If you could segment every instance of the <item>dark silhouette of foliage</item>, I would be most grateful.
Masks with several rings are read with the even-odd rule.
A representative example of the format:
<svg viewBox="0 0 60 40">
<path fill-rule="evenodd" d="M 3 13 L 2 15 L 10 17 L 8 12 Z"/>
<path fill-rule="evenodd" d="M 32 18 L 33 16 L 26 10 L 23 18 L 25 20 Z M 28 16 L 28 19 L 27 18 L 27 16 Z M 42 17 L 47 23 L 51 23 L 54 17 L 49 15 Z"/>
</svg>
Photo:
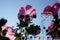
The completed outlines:
<svg viewBox="0 0 60 40">
<path fill-rule="evenodd" d="M 10 39 L 6 37 L 0 36 L 0 40 L 10 40 Z"/>
<path fill-rule="evenodd" d="M 7 20 L 3 18 L 1 18 L 0 21 L 0 27 L 5 25 L 7 22 Z"/>
</svg>

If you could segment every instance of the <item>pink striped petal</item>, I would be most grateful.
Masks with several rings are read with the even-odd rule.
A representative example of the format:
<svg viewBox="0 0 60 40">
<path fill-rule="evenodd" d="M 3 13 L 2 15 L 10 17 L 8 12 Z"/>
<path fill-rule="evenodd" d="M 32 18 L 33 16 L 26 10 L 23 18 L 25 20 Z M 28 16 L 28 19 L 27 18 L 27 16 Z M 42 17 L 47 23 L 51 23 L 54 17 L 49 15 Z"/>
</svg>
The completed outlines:
<svg viewBox="0 0 60 40">
<path fill-rule="evenodd" d="M 25 20 L 26 19 L 26 15 L 29 15 L 31 21 L 34 17 L 32 16 L 36 15 L 36 11 L 32 6 L 28 5 L 23 7 L 19 10 L 18 17 L 18 19 L 21 20 L 20 15 L 21 16 L 22 14 L 24 17 L 22 20 L 24 19 Z"/>
</svg>

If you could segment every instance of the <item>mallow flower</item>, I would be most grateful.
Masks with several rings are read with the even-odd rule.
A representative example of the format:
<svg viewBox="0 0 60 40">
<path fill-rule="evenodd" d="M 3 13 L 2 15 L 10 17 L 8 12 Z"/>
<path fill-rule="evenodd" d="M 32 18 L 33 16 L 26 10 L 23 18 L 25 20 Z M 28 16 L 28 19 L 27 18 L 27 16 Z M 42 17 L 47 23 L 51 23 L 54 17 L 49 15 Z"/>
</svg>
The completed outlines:
<svg viewBox="0 0 60 40">
<path fill-rule="evenodd" d="M 25 6 L 20 8 L 18 14 L 18 19 L 21 21 L 26 21 L 26 19 L 31 20 L 34 18 L 36 18 L 36 9 L 34 9 L 31 5 L 27 5 Z"/>
<path fill-rule="evenodd" d="M 7 30 L 5 37 L 7 37 L 11 40 L 15 40 L 16 36 L 15 38 L 15 33 L 13 29 L 9 26 L 2 26 L 2 31 L 5 30 Z M 2 32 L 1 35 L 2 37 Z"/>
</svg>

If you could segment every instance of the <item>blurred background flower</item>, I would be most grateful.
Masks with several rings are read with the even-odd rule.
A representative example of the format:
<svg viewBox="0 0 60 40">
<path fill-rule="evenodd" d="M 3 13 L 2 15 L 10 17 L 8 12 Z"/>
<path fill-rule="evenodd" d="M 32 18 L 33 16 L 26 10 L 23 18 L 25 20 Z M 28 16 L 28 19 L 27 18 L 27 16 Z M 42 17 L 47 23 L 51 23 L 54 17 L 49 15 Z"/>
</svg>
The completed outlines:
<svg viewBox="0 0 60 40">
<path fill-rule="evenodd" d="M 5 34 L 5 37 L 8 37 L 10 40 L 15 40 L 16 37 L 15 37 L 15 32 L 14 32 L 13 28 L 10 27 L 10 26 L 2 26 L 2 33 L 1 33 L 1 36 L 3 36 L 3 32 Z M 4 31 L 3 30 L 6 30 L 6 32 Z M 5 33 L 4 32 L 5 32 Z"/>
<path fill-rule="evenodd" d="M 59 15 L 58 17 L 58 11 L 60 7 L 60 3 L 55 3 L 52 7 L 50 6 L 45 7 L 44 12 L 45 15 L 49 15 L 48 14 L 53 16 L 54 17 L 52 21 L 51 22 L 51 23 L 48 27 L 48 31 L 46 30 L 47 31 L 47 35 L 49 35 L 54 39 L 60 39 L 60 29 L 59 31 L 60 27 L 60 19 L 58 19 Z"/>
<path fill-rule="evenodd" d="M 52 6 L 46 6 L 43 12 L 45 15 L 49 15 L 47 14 L 52 15 L 53 15 L 53 16 L 55 19 L 58 18 L 58 11 L 60 7 L 60 3 L 56 3 Z"/>
</svg>

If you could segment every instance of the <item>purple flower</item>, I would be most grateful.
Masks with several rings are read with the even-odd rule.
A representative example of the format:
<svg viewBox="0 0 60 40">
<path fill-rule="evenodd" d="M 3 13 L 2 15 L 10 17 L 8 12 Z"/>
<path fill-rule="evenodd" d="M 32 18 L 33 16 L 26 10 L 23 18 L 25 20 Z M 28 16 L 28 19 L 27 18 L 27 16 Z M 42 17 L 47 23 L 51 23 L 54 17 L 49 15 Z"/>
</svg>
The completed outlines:
<svg viewBox="0 0 60 40">
<path fill-rule="evenodd" d="M 50 30 L 52 30 L 55 23 L 53 22 L 51 22 L 48 28 Z"/>
<path fill-rule="evenodd" d="M 53 16 L 57 16 L 58 15 L 58 11 L 60 7 L 60 4 L 58 3 L 56 3 L 52 6 L 53 10 Z"/>
<path fill-rule="evenodd" d="M 30 19 L 31 20 L 36 17 L 36 11 L 32 6 L 28 5 L 24 7 L 21 7 L 20 11 L 19 9 L 18 18 L 19 20 L 26 21 L 26 17 L 27 19 L 26 15 L 28 15 Z"/>
<path fill-rule="evenodd" d="M 52 7 L 50 6 L 46 6 L 43 12 L 45 15 L 49 15 L 47 14 L 53 15 L 53 16 L 55 19 L 58 18 L 58 11 L 60 7 L 60 4 L 59 3 L 55 3 Z"/>
<path fill-rule="evenodd" d="M 16 36 L 15 38 L 15 33 L 13 29 L 11 27 L 7 26 L 2 26 L 2 31 L 5 30 L 7 30 L 5 37 L 7 37 L 11 40 L 15 40 Z M 1 35 L 2 37 L 2 32 Z"/>
<path fill-rule="evenodd" d="M 43 12 L 45 15 L 52 14 L 52 7 L 50 6 L 46 6 Z"/>
<path fill-rule="evenodd" d="M 56 20 L 51 22 L 50 27 L 49 25 L 48 30 L 49 32 L 46 34 L 49 35 L 53 38 L 55 39 L 60 38 L 60 19 L 56 19 Z"/>
</svg>

